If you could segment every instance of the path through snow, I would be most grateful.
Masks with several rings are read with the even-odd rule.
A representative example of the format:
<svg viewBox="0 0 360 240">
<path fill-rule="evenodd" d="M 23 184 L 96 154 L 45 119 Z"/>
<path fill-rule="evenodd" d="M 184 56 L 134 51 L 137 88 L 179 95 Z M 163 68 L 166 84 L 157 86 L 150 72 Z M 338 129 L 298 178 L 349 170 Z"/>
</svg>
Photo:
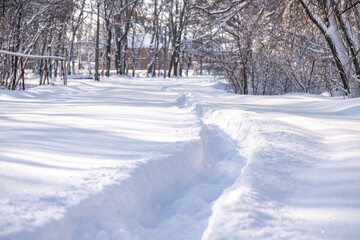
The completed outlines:
<svg viewBox="0 0 360 240">
<path fill-rule="evenodd" d="M 68 86 L 43 87 L 23 92 L 0 92 L 0 188 L 0 216 L 0 235 L 0 239 L 238 239 L 357 239 L 360 229 L 360 99 L 343 100 L 316 96 L 293 95 L 279 96 L 242 96 L 230 94 L 216 87 L 218 83 L 204 77 L 178 79 L 135 79 L 113 78 L 99 83 L 90 81 L 71 81 Z"/>
</svg>

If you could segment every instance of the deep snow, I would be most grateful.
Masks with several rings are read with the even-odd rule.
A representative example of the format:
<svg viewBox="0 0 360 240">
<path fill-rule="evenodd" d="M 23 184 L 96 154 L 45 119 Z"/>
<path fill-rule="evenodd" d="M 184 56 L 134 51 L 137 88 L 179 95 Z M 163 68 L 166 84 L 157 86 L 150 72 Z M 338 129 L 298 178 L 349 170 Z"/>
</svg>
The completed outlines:
<svg viewBox="0 0 360 240">
<path fill-rule="evenodd" d="M 281 96 L 238 96 L 217 88 L 219 84 L 209 77 L 193 77 L 180 79 L 122 78 L 103 79 L 100 83 L 89 80 L 71 80 L 66 87 L 59 84 L 31 89 L 25 92 L 0 91 L 0 228 L 0 239 L 246 239 L 358 239 L 360 232 L 360 99 L 346 99 L 296 94 Z"/>
</svg>

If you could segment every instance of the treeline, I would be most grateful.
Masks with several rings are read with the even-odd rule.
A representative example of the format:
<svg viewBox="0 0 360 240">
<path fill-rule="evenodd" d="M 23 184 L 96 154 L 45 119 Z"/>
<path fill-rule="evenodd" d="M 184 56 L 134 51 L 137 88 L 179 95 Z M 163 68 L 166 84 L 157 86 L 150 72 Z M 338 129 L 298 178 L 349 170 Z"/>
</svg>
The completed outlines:
<svg viewBox="0 0 360 240">
<path fill-rule="evenodd" d="M 70 0 L 55 0 L 57 1 L 38 0 L 34 1 L 30 0 L 2 0 L 0 3 L 0 49 L 13 52 L 18 52 L 33 55 L 64 55 L 67 47 L 66 30 L 67 32 L 67 24 L 71 19 L 75 4 Z M 2 88 L 12 89 L 16 89 L 19 81 L 20 75 L 18 70 L 20 63 L 18 56 L 11 56 L 0 54 L 0 83 Z M 36 69 L 40 76 L 43 76 L 44 68 L 44 61 L 40 60 L 32 63 L 28 63 L 32 59 L 24 59 L 24 64 L 32 65 L 33 68 Z M 50 73 L 55 75 L 60 71 L 58 61 L 49 63 Z M 40 80 L 41 85 L 45 78 Z"/>
<path fill-rule="evenodd" d="M 209 46 L 203 51 L 213 56 L 218 64 L 233 86 L 236 93 L 244 94 L 281 94 L 291 92 L 302 92 L 319 94 L 323 92 L 359 96 L 360 74 L 359 55 L 360 43 L 360 1 L 348 0 L 248 0 L 240 0 L 236 1 L 205 1 L 201 8 L 211 25 L 205 25 L 212 34 L 205 42 Z"/>
<path fill-rule="evenodd" d="M 86 71 L 90 76 L 94 74 L 92 65 L 95 60 L 98 14 L 99 20 L 100 57 L 99 61 L 101 74 L 108 77 L 112 73 L 120 75 L 135 76 L 141 61 L 146 61 L 146 72 L 148 76 L 161 76 L 168 77 L 186 75 L 196 64 L 199 75 L 204 71 L 226 77 L 236 93 L 243 94 L 282 94 L 290 92 L 301 92 L 319 94 L 325 92 L 356 97 L 360 95 L 360 0 L 354 0 L 18 0 L 10 1 L 2 0 L 0 8 L 1 12 L 0 26 L 0 48 L 3 50 L 42 55 L 58 55 L 67 57 L 67 74 L 75 74 Z M 11 80 L 19 77 L 15 70 L 18 63 L 18 58 L 0 55 L 1 61 L 1 73 L 0 80 L 3 87 L 14 88 Z M 52 76 L 56 76 L 58 71 L 58 63 L 52 62 L 50 71 Z M 31 66 L 40 74 L 44 65 L 40 62 Z M 146 53 L 145 60 L 142 51 Z"/>
</svg>

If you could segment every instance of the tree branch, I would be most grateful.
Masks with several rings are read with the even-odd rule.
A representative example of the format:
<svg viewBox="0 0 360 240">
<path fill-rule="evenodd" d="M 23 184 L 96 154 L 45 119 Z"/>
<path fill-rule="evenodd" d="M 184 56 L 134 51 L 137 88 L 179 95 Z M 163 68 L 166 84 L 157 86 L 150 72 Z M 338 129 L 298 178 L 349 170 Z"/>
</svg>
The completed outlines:
<svg viewBox="0 0 360 240">
<path fill-rule="evenodd" d="M 360 0 L 355 1 L 350 7 L 349 7 L 341 12 L 339 15 L 340 16 L 349 10 L 350 10 L 356 6 L 356 5 L 360 3 Z"/>
</svg>

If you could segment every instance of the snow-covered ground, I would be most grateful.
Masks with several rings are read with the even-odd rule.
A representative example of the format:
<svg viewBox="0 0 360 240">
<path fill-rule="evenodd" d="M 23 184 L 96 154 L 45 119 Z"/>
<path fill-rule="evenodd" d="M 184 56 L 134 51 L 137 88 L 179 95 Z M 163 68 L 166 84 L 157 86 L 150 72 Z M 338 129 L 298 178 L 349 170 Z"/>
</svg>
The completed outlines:
<svg viewBox="0 0 360 240">
<path fill-rule="evenodd" d="M 243 96 L 226 93 L 211 77 L 196 77 L 177 79 L 155 79 L 147 78 L 129 79 L 116 77 L 96 82 L 89 80 L 71 80 L 66 87 L 59 83 L 18 92 L 0 91 L 0 239 L 88 239 L 107 240 L 130 239 L 244 239 L 358 239 L 360 235 L 360 99 L 345 99 L 306 95 L 266 96 Z"/>
</svg>

